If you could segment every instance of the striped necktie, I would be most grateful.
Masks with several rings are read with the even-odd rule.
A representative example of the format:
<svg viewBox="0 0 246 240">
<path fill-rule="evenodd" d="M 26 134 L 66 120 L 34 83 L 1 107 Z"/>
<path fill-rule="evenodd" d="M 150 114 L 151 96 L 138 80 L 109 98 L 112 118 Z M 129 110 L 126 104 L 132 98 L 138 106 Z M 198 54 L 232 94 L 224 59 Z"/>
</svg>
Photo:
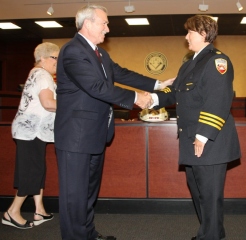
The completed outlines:
<svg viewBox="0 0 246 240">
<path fill-rule="evenodd" d="M 102 62 L 101 59 L 101 57 L 97 47 L 95 48 L 95 52 L 100 62 Z"/>
</svg>

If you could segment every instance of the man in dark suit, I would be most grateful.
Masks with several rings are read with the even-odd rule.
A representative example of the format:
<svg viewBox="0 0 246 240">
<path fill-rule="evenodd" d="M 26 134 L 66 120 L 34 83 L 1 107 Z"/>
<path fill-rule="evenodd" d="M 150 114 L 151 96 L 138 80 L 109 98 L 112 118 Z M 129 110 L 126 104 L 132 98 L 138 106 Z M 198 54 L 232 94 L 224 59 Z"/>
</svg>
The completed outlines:
<svg viewBox="0 0 246 240">
<path fill-rule="evenodd" d="M 225 240 L 225 230 L 223 224 L 223 216 L 224 186 L 227 167 L 227 163 L 240 158 L 240 150 L 239 141 L 234 120 L 230 112 L 233 96 L 233 80 L 234 76 L 233 67 L 229 57 L 218 50 L 212 44 L 217 35 L 217 23 L 210 16 L 202 15 L 197 15 L 186 20 L 185 27 L 188 32 L 186 36 L 189 46 L 189 50 L 194 51 L 195 55 L 181 66 L 177 77 L 171 86 L 165 88 L 163 92 L 159 92 L 152 96 L 155 104 L 161 107 L 176 103 L 177 120 L 179 140 L 179 164 L 186 165 L 186 172 L 187 180 L 200 223 L 200 227 L 196 236 L 192 240 Z"/>
<path fill-rule="evenodd" d="M 113 237 L 104 237 L 96 231 L 93 221 L 94 215 L 94 210 L 93 206 L 97 198 L 99 190 L 101 178 L 106 142 L 110 141 L 114 134 L 114 124 L 113 113 L 111 105 L 114 104 L 127 109 L 132 109 L 134 103 L 143 108 L 150 106 L 152 102 L 151 97 L 149 93 L 155 89 L 164 88 L 167 82 L 161 82 L 144 76 L 129 70 L 122 68 L 117 64 L 113 62 L 107 52 L 101 48 L 97 48 L 97 44 L 102 43 L 107 32 L 109 32 L 108 24 L 107 11 L 104 7 L 98 6 L 87 6 L 78 11 L 76 18 L 76 25 L 78 32 L 73 39 L 63 46 L 58 57 L 57 70 L 57 107 L 55 123 L 55 144 L 58 161 L 59 177 L 59 207 L 61 232 L 63 240 L 102 240 L 104 239 L 113 240 L 117 238 Z M 114 82 L 116 82 L 146 91 L 142 93 L 124 89 L 114 86 Z M 97 55 L 94 50 L 98 50 Z"/>
</svg>

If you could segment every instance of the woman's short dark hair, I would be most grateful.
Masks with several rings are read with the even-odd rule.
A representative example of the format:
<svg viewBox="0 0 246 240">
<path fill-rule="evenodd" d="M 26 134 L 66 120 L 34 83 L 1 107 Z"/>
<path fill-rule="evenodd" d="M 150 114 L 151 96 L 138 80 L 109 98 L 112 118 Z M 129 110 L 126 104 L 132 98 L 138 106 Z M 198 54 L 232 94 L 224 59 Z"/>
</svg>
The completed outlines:
<svg viewBox="0 0 246 240">
<path fill-rule="evenodd" d="M 217 23 L 211 16 L 207 15 L 195 15 L 195 16 L 188 18 L 184 26 L 186 30 L 189 30 L 197 32 L 202 35 L 203 31 L 204 32 L 206 33 L 205 42 L 207 42 L 212 43 L 216 38 L 218 34 L 218 27 Z"/>
</svg>

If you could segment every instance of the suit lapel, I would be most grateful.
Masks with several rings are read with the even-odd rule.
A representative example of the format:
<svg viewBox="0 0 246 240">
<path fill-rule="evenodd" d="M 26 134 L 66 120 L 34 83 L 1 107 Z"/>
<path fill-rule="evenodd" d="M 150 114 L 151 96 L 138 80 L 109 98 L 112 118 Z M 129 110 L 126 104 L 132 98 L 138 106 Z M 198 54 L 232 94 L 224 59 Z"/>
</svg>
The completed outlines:
<svg viewBox="0 0 246 240">
<path fill-rule="evenodd" d="M 105 75 L 103 68 L 100 61 L 99 60 L 95 52 L 86 40 L 81 35 L 77 33 L 76 37 L 81 43 L 88 53 L 89 56 L 88 56 L 91 60 L 91 56 L 96 65 L 97 65 L 99 70 L 104 78 L 106 78 Z M 98 48 L 99 54 L 101 54 L 99 49 Z M 101 58 L 103 62 L 102 54 L 101 57 Z"/>
<path fill-rule="evenodd" d="M 183 63 L 187 65 L 186 66 L 184 65 L 181 69 L 179 74 L 179 78 L 178 76 L 177 81 L 175 80 L 176 84 L 175 82 L 174 84 L 177 88 L 181 83 L 192 71 L 199 62 L 203 59 L 204 59 L 205 55 L 213 51 L 214 47 L 212 44 L 210 44 L 204 48 L 195 58 L 194 60 L 192 59 L 185 63 Z"/>
<path fill-rule="evenodd" d="M 199 63 L 205 56 L 206 55 L 210 52 L 213 51 L 213 45 L 211 44 L 207 45 L 195 58 L 196 59 L 191 59 L 187 66 L 187 67 L 182 74 L 183 77 L 181 78 L 184 78 L 193 70 L 197 63 Z"/>
<path fill-rule="evenodd" d="M 195 66 L 196 64 L 196 60 L 190 59 L 188 62 L 184 63 L 184 64 L 181 68 L 177 78 L 173 84 L 173 87 L 174 85 L 176 89 L 177 88 L 179 87 L 181 83 L 192 70 Z"/>
<path fill-rule="evenodd" d="M 100 59 L 101 59 L 100 65 L 102 69 L 106 79 L 108 79 L 108 74 L 107 73 L 108 71 L 106 69 L 106 65 L 105 60 L 99 48 L 98 49 L 100 55 Z"/>
<path fill-rule="evenodd" d="M 193 59 L 189 60 L 189 61 L 187 65 L 187 67 L 182 74 L 182 78 L 184 79 L 192 70 L 195 66 L 197 61 L 197 59 L 196 57 L 193 61 Z"/>
</svg>

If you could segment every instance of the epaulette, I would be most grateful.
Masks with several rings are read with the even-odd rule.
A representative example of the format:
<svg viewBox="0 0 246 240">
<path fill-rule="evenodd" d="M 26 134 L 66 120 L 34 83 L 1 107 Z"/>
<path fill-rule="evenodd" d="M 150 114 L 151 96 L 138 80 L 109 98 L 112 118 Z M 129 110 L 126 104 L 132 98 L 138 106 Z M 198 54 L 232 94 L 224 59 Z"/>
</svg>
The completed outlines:
<svg viewBox="0 0 246 240">
<path fill-rule="evenodd" d="M 222 52 L 215 48 L 214 47 L 211 51 L 211 52 L 215 52 L 214 53 L 219 55 L 223 53 Z"/>
</svg>

